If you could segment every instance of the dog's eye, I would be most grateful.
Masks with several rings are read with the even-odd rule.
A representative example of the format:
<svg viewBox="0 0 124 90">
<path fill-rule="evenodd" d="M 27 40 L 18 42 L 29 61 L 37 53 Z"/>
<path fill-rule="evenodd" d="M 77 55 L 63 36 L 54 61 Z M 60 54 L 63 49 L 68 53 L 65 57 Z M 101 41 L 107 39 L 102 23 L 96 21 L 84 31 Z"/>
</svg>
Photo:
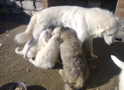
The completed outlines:
<svg viewBox="0 0 124 90">
<path fill-rule="evenodd" d="M 109 34 L 109 36 L 113 36 L 113 34 Z"/>
</svg>

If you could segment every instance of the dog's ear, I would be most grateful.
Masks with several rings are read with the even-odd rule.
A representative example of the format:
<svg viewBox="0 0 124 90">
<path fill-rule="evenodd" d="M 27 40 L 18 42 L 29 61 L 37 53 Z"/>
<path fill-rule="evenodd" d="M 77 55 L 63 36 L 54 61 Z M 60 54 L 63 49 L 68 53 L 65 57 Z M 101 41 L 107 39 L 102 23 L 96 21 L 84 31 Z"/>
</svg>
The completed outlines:
<svg viewBox="0 0 124 90">
<path fill-rule="evenodd" d="M 109 28 L 107 25 L 106 26 L 104 22 L 100 21 L 99 21 L 97 25 L 98 32 L 101 33 L 102 33 L 109 29 Z"/>
</svg>

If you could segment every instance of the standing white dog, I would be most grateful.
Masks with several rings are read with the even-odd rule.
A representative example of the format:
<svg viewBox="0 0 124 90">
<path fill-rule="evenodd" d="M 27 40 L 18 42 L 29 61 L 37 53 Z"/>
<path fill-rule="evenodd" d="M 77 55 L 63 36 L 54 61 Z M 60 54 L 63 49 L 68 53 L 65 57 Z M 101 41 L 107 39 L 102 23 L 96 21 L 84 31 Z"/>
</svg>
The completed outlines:
<svg viewBox="0 0 124 90">
<path fill-rule="evenodd" d="M 53 35 L 48 42 L 48 44 L 42 49 L 37 53 L 35 60 L 31 59 L 28 60 L 37 67 L 39 67 L 43 69 L 48 69 L 54 67 L 59 55 L 60 49 L 60 34 L 61 28 L 56 28 L 53 30 L 56 30 L 52 32 L 52 36 Z"/>
<path fill-rule="evenodd" d="M 47 45 L 49 38 L 50 40 L 51 34 L 52 29 L 48 29 L 42 32 L 41 33 L 39 37 L 39 38 L 38 42 L 33 45 L 28 52 L 27 55 L 28 58 L 34 58 L 39 50 L 46 45 Z M 25 55 L 28 49 L 29 40 L 25 45 L 23 49 L 24 50 L 19 51 L 19 47 L 18 46 L 15 50 L 15 53 L 22 55 L 26 56 Z"/>
<path fill-rule="evenodd" d="M 97 56 L 93 54 L 92 39 L 95 38 L 104 36 L 105 42 L 109 45 L 111 45 L 114 41 L 115 35 L 116 35 L 118 31 L 120 26 L 120 22 L 118 18 L 114 14 L 107 10 L 105 10 L 98 8 L 86 8 L 75 6 L 55 6 L 57 7 L 52 7 L 45 9 L 40 12 L 38 12 L 35 14 L 33 16 L 26 30 L 26 31 L 16 35 L 15 40 L 19 43 L 23 43 L 28 41 L 31 40 L 29 44 L 29 48 L 35 43 L 36 43 L 38 39 L 41 32 L 45 29 L 52 26 L 58 27 L 56 26 L 68 27 L 74 29 L 76 32 L 79 40 L 80 46 L 86 40 L 88 40 L 88 45 L 90 52 L 91 57 L 93 58 L 97 58 Z"/>
<path fill-rule="evenodd" d="M 111 58 L 114 62 L 121 70 L 121 72 L 119 76 L 119 90 L 124 90 L 124 62 L 123 62 L 113 55 L 111 55 Z"/>
</svg>

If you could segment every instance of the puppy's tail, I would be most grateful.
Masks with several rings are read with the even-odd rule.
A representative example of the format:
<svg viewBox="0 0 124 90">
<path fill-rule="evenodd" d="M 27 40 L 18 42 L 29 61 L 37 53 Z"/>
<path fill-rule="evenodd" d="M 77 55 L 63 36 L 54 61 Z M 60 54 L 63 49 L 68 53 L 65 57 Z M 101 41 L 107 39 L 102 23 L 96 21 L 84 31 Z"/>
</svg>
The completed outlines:
<svg viewBox="0 0 124 90">
<path fill-rule="evenodd" d="M 30 40 L 31 40 L 33 35 L 32 34 L 32 33 L 34 29 L 34 27 L 36 23 L 37 18 L 36 15 L 38 14 L 36 14 L 33 16 L 32 17 L 28 25 L 26 30 L 23 32 L 16 35 L 14 39 L 16 42 L 22 44 L 20 43 L 25 43 Z"/>
<path fill-rule="evenodd" d="M 119 68 L 124 69 L 124 62 L 123 62 L 116 57 L 117 56 L 111 55 L 111 58 L 113 61 Z"/>
<path fill-rule="evenodd" d="M 19 47 L 18 46 L 15 50 L 15 53 L 20 55 L 24 55 L 23 50 L 19 51 Z"/>
</svg>

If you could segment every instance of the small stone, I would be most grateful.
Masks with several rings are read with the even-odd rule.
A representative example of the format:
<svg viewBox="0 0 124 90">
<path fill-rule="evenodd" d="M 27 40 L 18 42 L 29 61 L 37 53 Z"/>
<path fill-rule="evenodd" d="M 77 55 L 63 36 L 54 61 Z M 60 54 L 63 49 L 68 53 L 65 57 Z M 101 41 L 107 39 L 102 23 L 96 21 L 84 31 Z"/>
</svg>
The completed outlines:
<svg viewBox="0 0 124 90">
<path fill-rule="evenodd" d="M 29 72 L 30 71 L 30 67 L 27 67 L 26 72 Z"/>
<path fill-rule="evenodd" d="M 15 68 L 15 66 L 12 67 Z"/>
</svg>

